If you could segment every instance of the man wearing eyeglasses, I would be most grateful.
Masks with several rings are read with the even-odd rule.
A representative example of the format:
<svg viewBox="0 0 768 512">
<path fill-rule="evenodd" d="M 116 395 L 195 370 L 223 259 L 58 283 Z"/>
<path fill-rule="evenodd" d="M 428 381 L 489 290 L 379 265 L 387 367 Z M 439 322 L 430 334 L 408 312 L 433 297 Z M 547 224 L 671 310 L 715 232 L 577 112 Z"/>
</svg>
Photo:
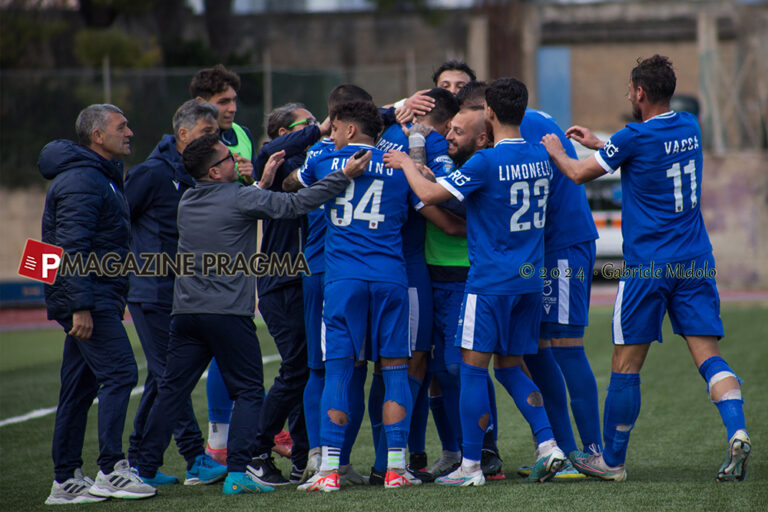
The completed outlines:
<svg viewBox="0 0 768 512">
<path fill-rule="evenodd" d="M 178 205 L 179 254 L 193 254 L 193 263 L 189 271 L 177 276 L 174 286 L 174 300 L 166 370 L 158 387 L 158 395 L 149 415 L 139 453 L 139 475 L 146 479 L 155 478 L 174 426 L 183 411 L 187 398 L 213 356 L 217 359 L 227 388 L 235 403 L 229 430 L 227 465 L 229 473 L 223 489 L 224 494 L 271 491 L 272 487 L 248 478 L 245 473 L 258 428 L 264 395 L 261 354 L 253 320 L 255 305 L 255 277 L 253 269 L 240 271 L 236 265 L 223 270 L 218 266 L 205 268 L 206 253 L 236 261 L 244 255 L 247 259 L 257 253 L 257 219 L 296 217 L 316 208 L 345 189 L 350 179 L 360 174 L 368 164 L 370 156 L 350 161 L 345 168 L 312 187 L 294 194 L 272 193 L 267 190 L 285 154 L 279 151 L 268 162 L 258 186 L 245 186 L 237 182 L 234 157 L 214 133 L 199 138 L 189 144 L 182 155 L 185 168 L 197 182 L 196 187 L 186 191 Z M 200 445 L 197 455 L 202 455 L 203 449 Z"/>
</svg>

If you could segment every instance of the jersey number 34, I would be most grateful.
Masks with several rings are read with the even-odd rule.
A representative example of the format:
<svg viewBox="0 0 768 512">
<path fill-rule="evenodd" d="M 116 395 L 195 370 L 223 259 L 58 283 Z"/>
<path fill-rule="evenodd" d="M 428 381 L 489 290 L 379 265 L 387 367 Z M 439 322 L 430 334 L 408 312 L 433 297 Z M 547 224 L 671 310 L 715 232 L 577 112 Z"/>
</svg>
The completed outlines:
<svg viewBox="0 0 768 512">
<path fill-rule="evenodd" d="M 384 181 L 382 180 L 373 180 L 356 205 L 351 202 L 354 197 L 355 185 L 356 181 L 351 181 L 345 191 L 344 195 L 335 199 L 335 205 L 342 206 L 341 213 L 339 217 L 339 208 L 335 208 L 331 210 L 330 215 L 332 224 L 338 226 L 346 226 L 350 225 L 353 219 L 367 221 L 369 229 L 378 229 L 378 223 L 385 221 L 385 215 L 380 212 Z"/>
</svg>

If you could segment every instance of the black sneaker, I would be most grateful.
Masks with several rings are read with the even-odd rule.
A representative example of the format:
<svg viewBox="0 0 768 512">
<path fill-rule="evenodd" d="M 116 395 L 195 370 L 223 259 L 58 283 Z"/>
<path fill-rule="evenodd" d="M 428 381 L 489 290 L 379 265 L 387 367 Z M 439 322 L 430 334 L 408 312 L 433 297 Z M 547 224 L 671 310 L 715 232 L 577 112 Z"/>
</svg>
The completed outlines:
<svg viewBox="0 0 768 512">
<path fill-rule="evenodd" d="M 272 456 L 261 456 L 259 457 L 254 457 L 246 468 L 248 475 L 254 480 L 263 485 L 272 486 L 288 485 L 290 481 L 284 478 L 279 470 L 275 465 Z"/>
<path fill-rule="evenodd" d="M 289 478 L 289 482 L 292 484 L 297 484 L 301 483 L 301 482 L 305 468 L 300 468 L 293 464 L 291 472 Z"/>
<path fill-rule="evenodd" d="M 427 466 L 427 457 L 426 453 L 411 453 L 409 463 L 410 471 L 416 470 L 417 471 L 422 471 L 426 470 Z"/>
<path fill-rule="evenodd" d="M 385 479 L 385 473 L 387 472 L 382 472 L 375 469 L 375 467 L 371 467 L 371 471 L 369 479 L 369 484 L 373 486 L 383 486 Z"/>
<path fill-rule="evenodd" d="M 498 475 L 502 472 L 502 460 L 498 454 L 494 450 L 488 449 L 483 449 L 481 453 L 481 466 L 484 476 L 491 477 Z"/>
</svg>

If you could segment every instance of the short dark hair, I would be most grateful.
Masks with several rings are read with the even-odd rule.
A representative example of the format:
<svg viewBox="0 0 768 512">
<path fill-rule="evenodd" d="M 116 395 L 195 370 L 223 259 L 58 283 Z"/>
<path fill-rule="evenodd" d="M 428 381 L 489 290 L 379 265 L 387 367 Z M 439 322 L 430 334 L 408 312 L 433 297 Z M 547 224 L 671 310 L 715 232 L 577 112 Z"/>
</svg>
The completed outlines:
<svg viewBox="0 0 768 512">
<path fill-rule="evenodd" d="M 439 77 L 444 71 L 453 70 L 461 71 L 465 73 L 469 76 L 471 81 L 476 80 L 476 74 L 465 62 L 457 60 L 450 60 L 445 62 L 438 67 L 433 74 L 432 79 L 434 84 L 437 85 L 438 79 Z"/>
<path fill-rule="evenodd" d="M 210 164 L 214 162 L 216 155 L 215 149 L 220 140 L 218 134 L 205 134 L 192 141 L 184 150 L 182 154 L 182 161 L 185 168 L 190 175 L 196 179 L 200 179 L 206 176 L 210 167 Z"/>
<path fill-rule="evenodd" d="M 376 138 L 382 129 L 383 125 L 379 112 L 376 106 L 370 101 L 352 101 L 337 105 L 331 110 L 330 117 L 332 121 L 337 120 L 355 123 L 365 135 Z"/>
<path fill-rule="evenodd" d="M 329 95 L 328 102 L 329 111 L 333 110 L 338 104 L 354 101 L 367 101 L 372 102 L 373 100 L 372 96 L 364 89 L 354 84 L 341 84 L 334 88 Z"/>
<path fill-rule="evenodd" d="M 634 87 L 642 87 L 645 92 L 649 102 L 653 104 L 669 102 L 673 95 L 676 87 L 676 78 L 672 63 L 667 56 L 655 55 L 647 59 L 637 58 L 637 65 L 631 70 L 631 81 Z"/>
<path fill-rule="evenodd" d="M 189 91 L 192 98 L 201 97 L 207 100 L 213 96 L 224 91 L 229 85 L 237 92 L 240 88 L 241 84 L 239 76 L 235 73 L 225 68 L 221 63 L 212 68 L 207 68 L 199 70 L 193 78 L 189 87 Z"/>
<path fill-rule="evenodd" d="M 307 110 L 307 107 L 301 103 L 293 102 L 295 103 L 289 103 L 275 109 L 269 114 L 267 121 L 267 134 L 270 139 L 274 139 L 278 137 L 280 128 L 284 128 L 288 129 L 289 125 L 296 121 L 296 116 L 295 111 L 299 109 L 303 109 Z"/>
<path fill-rule="evenodd" d="M 487 88 L 485 93 L 486 103 L 493 111 L 498 119 L 502 124 L 513 125 L 520 125 L 526 110 L 528 99 L 528 94 L 527 89 L 524 83 L 514 78 L 506 77 L 493 81 Z"/>
<path fill-rule="evenodd" d="M 474 80 L 468 83 L 457 92 L 456 97 L 461 108 L 472 108 L 485 103 L 485 91 L 488 86 L 487 82 Z"/>
<path fill-rule="evenodd" d="M 426 92 L 425 95 L 435 99 L 435 104 L 431 111 L 425 115 L 436 123 L 443 123 L 451 119 L 459 110 L 459 104 L 455 96 L 448 90 L 436 87 Z"/>
</svg>

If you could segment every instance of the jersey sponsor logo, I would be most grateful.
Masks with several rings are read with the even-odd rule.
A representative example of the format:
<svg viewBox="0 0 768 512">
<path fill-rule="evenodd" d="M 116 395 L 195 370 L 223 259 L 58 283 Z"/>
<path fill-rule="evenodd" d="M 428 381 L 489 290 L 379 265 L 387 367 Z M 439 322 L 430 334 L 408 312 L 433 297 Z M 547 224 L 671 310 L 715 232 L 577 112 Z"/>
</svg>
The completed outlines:
<svg viewBox="0 0 768 512">
<path fill-rule="evenodd" d="M 462 186 L 471 181 L 470 177 L 463 174 L 458 170 L 454 170 L 448 177 L 448 179 L 454 182 L 458 186 Z"/>
<path fill-rule="evenodd" d="M 609 138 L 605 143 L 602 149 L 605 153 L 607 157 L 611 158 L 612 157 L 619 152 L 619 150 L 618 146 L 614 145 Z"/>
</svg>

